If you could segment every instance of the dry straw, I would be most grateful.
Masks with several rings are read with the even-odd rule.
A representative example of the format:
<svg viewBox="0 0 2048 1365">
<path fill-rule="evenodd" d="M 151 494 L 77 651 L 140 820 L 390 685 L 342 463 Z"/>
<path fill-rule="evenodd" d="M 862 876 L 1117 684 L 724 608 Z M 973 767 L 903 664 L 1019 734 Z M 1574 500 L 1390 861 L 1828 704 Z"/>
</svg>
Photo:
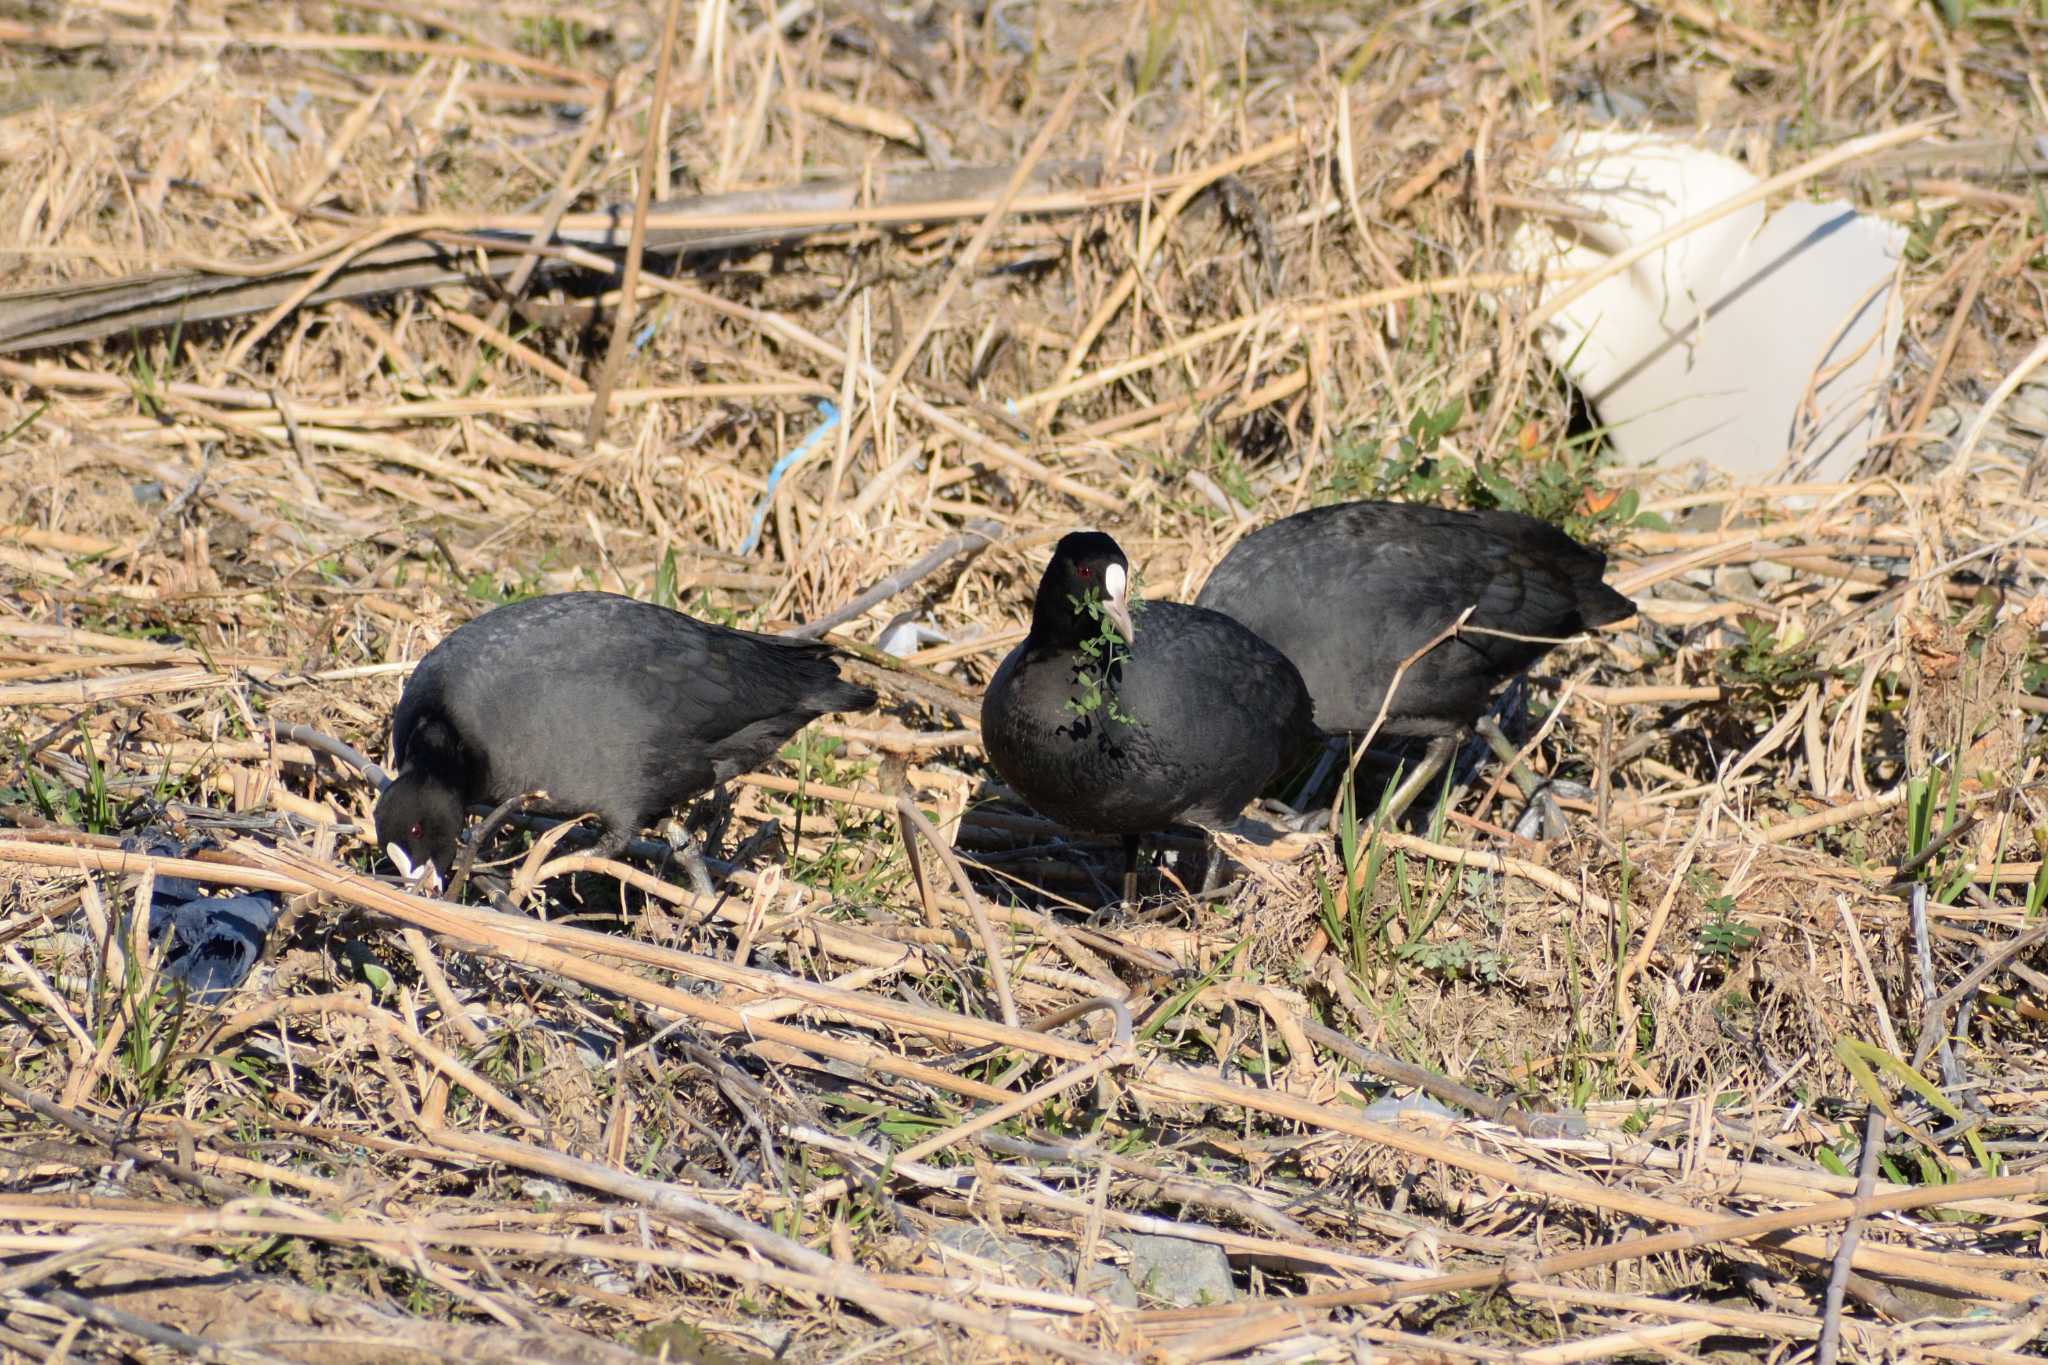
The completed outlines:
<svg viewBox="0 0 2048 1365">
<path fill-rule="evenodd" d="M 625 1346 L 790 1358 L 1594 1360 L 1709 1350 L 1996 1362 L 2038 1357 L 2048 1104 L 2040 770 L 2041 231 L 2023 122 L 2042 34 L 2025 16 L 1862 4 L 1799 10 L 1586 5 L 1384 16 L 1188 7 L 508 6 L 350 2 L 261 16 L 122 3 L 0 26 L 0 818 L 1 1245 L 0 1346 L 27 1359 L 163 1351 L 214 1359 L 313 1359 L 403 1340 L 446 1358 L 627 1359 Z M 1314 500 L 1379 493 L 1452 500 L 1510 487 L 1606 541 L 1642 621 L 1553 654 L 1518 742 L 1572 817 L 1565 842 L 1518 838 L 1518 789 L 1495 781 L 1431 832 L 1231 838 L 1246 875 L 1219 901 L 1177 895 L 1175 861 L 1144 913 L 1097 917 L 1115 850 L 1049 826 L 994 785 L 977 747 L 980 691 L 1021 630 L 1046 547 L 1078 523 L 1112 526 L 1155 595 L 1185 600 L 1244 529 Z M 1739 487 L 1708 471 L 1593 468 L 1569 391 L 1527 342 L 1550 312 L 1594 283 L 1515 272 L 1502 246 L 1519 216 L 1572 220 L 1533 180 L 1553 140 L 1633 101 L 1748 158 L 1767 197 L 1836 194 L 1911 226 L 1903 345 L 1878 463 L 1832 485 Z M 412 662 L 453 625 L 507 595 L 595 586 L 833 640 L 885 701 L 734 784 L 723 894 L 704 901 L 669 880 L 658 843 L 606 863 L 539 821 L 485 853 L 483 906 L 422 900 L 375 878 L 363 839 L 389 710 Z M 279 895 L 283 915 L 252 981 L 215 1008 L 178 1003 L 135 907 L 175 879 Z M 1233 1301 L 1161 1300 L 1144 1235 L 1228 1265 Z M 118 831 L 150 823 L 210 838 L 181 858 L 124 851 Z M 906 658 L 876 643 L 906 623 L 929 631 Z M 1401 446 L 1440 413 L 1455 416 L 1432 450 Z M 1139 1280 L 1136 1308 L 1103 1296 L 1110 1271 Z M 1660 522 L 1603 518 L 1625 489 Z"/>
</svg>

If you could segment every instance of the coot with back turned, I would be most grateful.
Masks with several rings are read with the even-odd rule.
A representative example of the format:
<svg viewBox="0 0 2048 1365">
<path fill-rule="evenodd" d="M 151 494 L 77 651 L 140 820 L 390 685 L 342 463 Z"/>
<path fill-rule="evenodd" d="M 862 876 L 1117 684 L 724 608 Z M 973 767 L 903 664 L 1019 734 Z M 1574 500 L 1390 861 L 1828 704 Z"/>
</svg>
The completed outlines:
<svg viewBox="0 0 2048 1365">
<path fill-rule="evenodd" d="M 378 842 L 408 879 L 430 869 L 446 877 L 469 804 L 540 792 L 535 809 L 566 816 L 595 814 L 602 824 L 599 854 L 614 855 L 638 831 L 685 801 L 760 764 L 809 721 L 829 712 L 867 709 L 878 701 L 873 690 L 841 680 L 830 648 L 820 643 L 727 629 L 651 603 L 603 592 L 575 592 L 529 599 L 494 609 L 455 630 L 426 655 L 410 677 L 393 716 L 392 739 L 399 775 L 381 795 L 375 814 Z M 693 852 L 690 871 L 702 887 L 709 883 Z"/>
<path fill-rule="evenodd" d="M 1322 729 L 1355 734 L 1369 732 L 1385 706 L 1380 734 L 1426 738 L 1431 742 L 1422 763 L 1386 802 L 1389 820 L 1434 778 L 1463 736 L 1473 728 L 1497 686 L 1533 665 L 1565 637 L 1634 616 L 1636 604 L 1604 583 L 1605 556 L 1544 521 L 1507 511 L 1458 511 L 1423 505 L 1365 501 L 1309 509 L 1248 534 L 1216 566 L 1196 599 L 1196 605 L 1231 616 L 1288 655 L 1308 685 Z M 1455 623 L 1470 608 L 1464 626 L 1409 665 L 1389 699 L 1399 665 Z"/>
<path fill-rule="evenodd" d="M 1262 790 L 1321 737 L 1301 675 L 1279 651 L 1225 615 L 1177 603 L 1131 601 L 1128 559 L 1112 537 L 1098 532 L 1075 532 L 1060 540 L 1037 589 L 1029 633 L 1003 662 L 987 690 L 982 713 L 983 746 L 1001 778 L 1041 814 L 1076 831 L 1125 836 L 1125 900 L 1133 899 L 1139 837 L 1177 825 L 1227 828 Z"/>
</svg>

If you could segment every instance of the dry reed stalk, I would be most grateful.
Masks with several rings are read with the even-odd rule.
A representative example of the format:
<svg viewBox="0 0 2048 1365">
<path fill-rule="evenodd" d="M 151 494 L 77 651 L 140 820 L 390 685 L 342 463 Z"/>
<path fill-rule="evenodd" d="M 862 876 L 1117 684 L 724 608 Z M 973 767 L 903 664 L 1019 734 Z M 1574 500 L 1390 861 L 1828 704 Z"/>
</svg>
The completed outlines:
<svg viewBox="0 0 2048 1365">
<path fill-rule="evenodd" d="M 578 946 L 749 988 L 767 996 L 788 995 L 845 1013 L 940 1036 L 986 1041 L 1075 1062 L 1089 1061 L 1090 1049 L 1057 1038 L 954 1015 L 888 1004 L 872 997 L 614 940 L 606 936 L 463 910 L 393 893 L 372 883 L 339 878 L 304 860 L 283 860 L 253 845 L 237 850 L 257 863 L 295 868 L 304 879 L 301 885 L 319 888 L 412 925 L 509 958 L 550 970 L 719 1027 L 870 1065 L 962 1093 L 1010 1103 L 1016 1097 L 891 1055 L 733 1011 L 567 954 L 550 945 Z M 1582 1180 L 1559 1178 L 1351 1116 L 1276 1092 L 1263 1092 L 1177 1068 L 1153 1065 L 1137 1083 L 1139 1090 L 1230 1103 L 1357 1136 L 1473 1171 L 1531 1192 L 1690 1227 L 1715 1223 L 1710 1212 L 1610 1190 Z M 2005 1297 L 1980 1276 L 1915 1266 L 1922 1275 L 1976 1294 Z M 259 1020 L 247 1012 L 225 1021 L 218 1036 L 233 1036 Z M 1878 1248 L 1861 1248 L 1858 1263 L 1891 1266 L 1896 1258 Z M 1818 1239 L 1794 1238 L 1783 1246 L 1796 1254 L 1815 1254 Z M 1962 1198 L 2004 1192 L 1967 1185 L 1955 1187 Z M 2020 1179 L 2013 1192 L 2032 1192 L 2036 1184 Z M 1908 1208 L 1927 1191 L 1906 1191 Z M 21 856 L 13 847 L 0 846 L 0 855 Z"/>
<path fill-rule="evenodd" d="M 531 1321 L 571 1345 L 679 1318 L 720 1330 L 741 1287 L 826 1350 L 1039 1356 L 1011 1323 L 1121 1359 L 1149 1350 L 1231 1353 L 1224 1327 L 1295 1309 L 1289 1349 L 1582 1359 L 1664 1348 L 1705 1327 L 1800 1350 L 1821 1325 L 1774 1302 L 1708 1303 L 1695 1288 L 1761 1256 L 1816 1293 L 1832 1240 L 1804 1222 L 1764 1240 L 1653 1250 L 1733 1213 L 1812 1219 L 1855 1185 L 1807 1168 L 1839 1135 L 1806 1101 L 1854 1094 L 1830 1050 L 1881 1002 L 1906 1042 L 1955 1031 L 1978 1127 L 2019 1175 L 2037 1173 L 2040 974 L 2031 847 L 1987 832 L 2042 823 L 2034 752 L 1986 760 L 1914 853 L 1896 724 L 1937 725 L 1938 683 L 1902 691 L 1921 643 L 2041 591 L 2025 347 L 2048 326 L 2030 279 L 2032 205 L 2002 184 L 2001 18 L 1946 23 L 1852 2 L 1797 28 L 1775 11 L 1650 23 L 1626 8 L 1377 26 L 1189 13 L 1090 64 L 1088 19 L 1058 5 L 914 27 L 875 13 L 703 5 L 697 72 L 677 80 L 677 171 L 759 187 L 653 206 L 631 229 L 694 272 L 589 299 L 625 249 L 633 165 L 660 139 L 664 100 L 597 113 L 598 91 L 647 87 L 657 34 L 607 3 L 549 17 L 372 2 L 371 32 L 149 29 L 104 6 L 6 51 L 39 106 L 0 101 L 2 333 L 42 351 L 0 364 L 0 436 L 19 475 L 0 492 L 0 687 L 13 706 L 0 809 L 23 825 L 0 842 L 0 959 L 23 1017 L 7 1016 L 27 1179 L 100 1180 L 138 1163 L 121 1209 L 7 1197 L 0 1242 L 65 1274 L 165 1273 L 284 1237 L 305 1277 L 371 1257 L 484 1327 L 432 1339 L 475 1356 Z M 1640 632 L 1569 645 L 1545 671 L 1590 678 L 1534 732 L 1553 776 L 1594 779 L 1601 851 L 1552 869 L 1461 810 L 1457 833 L 1402 856 L 1493 872 L 1381 879 L 1385 934 L 1298 968 L 1334 864 L 1321 839 L 1260 862 L 1224 904 L 1165 903 L 1154 922 L 1082 923 L 1091 884 L 1057 829 L 992 803 L 972 731 L 982 683 L 1017 631 L 1027 555 L 1083 516 L 1108 518 L 1180 598 L 1243 529 L 1313 501 L 1378 493 L 1447 498 L 1481 468 L 1618 538 L 1616 580 L 1649 598 Z M 1509 270 L 1495 215 L 1555 213 L 1528 173 L 1545 141 L 1590 119 L 1566 92 L 1620 70 L 1691 72 L 1702 127 L 1795 127 L 1818 143 L 1960 113 L 1957 130 L 1813 179 L 1914 227 L 1900 411 L 1888 478 L 1769 487 L 1655 471 L 1585 471 L 1567 399 L 1526 343 L 1542 317 L 1480 299 L 1554 282 Z M 370 789 L 295 728 L 374 753 L 408 659 L 492 599 L 595 582 L 764 625 L 834 619 L 894 715 L 826 727 L 805 768 L 739 787 L 739 834 L 800 792 L 832 801 L 785 868 L 736 874 L 718 905 L 542 834 L 508 875 L 553 926 L 411 901 L 339 870 Z M 210 1026 L 334 992 L 362 954 L 394 979 L 369 1020 L 299 1005 L 240 1037 L 222 1064 L 175 1054 L 161 1099 L 137 1090 L 162 1017 L 96 992 L 99 946 L 146 965 L 127 907 L 178 872 L 291 896 L 271 959 Z M 993 1255 L 935 1274 L 910 1239 L 966 1218 L 1103 1257 L 1122 1231 L 1219 1247 L 1266 1296 L 1248 1307 L 1108 1312 Z M 1970 1295 L 2025 1277 L 2039 1193 L 1958 1203 L 1967 1219 L 1871 1221 L 1856 1268 Z M 1591 1093 L 1586 1137 L 1362 1118 L 1376 1031 L 1486 1115 L 1492 1074 L 1552 1108 Z M 2024 1309 L 1958 1328 L 1889 1322 L 1918 1310 L 1854 1278 L 1890 1346 L 1935 1358 L 2006 1360 L 2040 1334 Z M 886 752 L 976 881 L 917 897 L 868 768 Z M 856 1266 L 855 1280 L 795 1270 L 576 1161 L 676 1187 Z M 608 406 L 573 390 L 597 309 L 661 308 L 663 327 L 620 360 Z M 230 831 L 277 850 L 150 861 L 78 832 L 134 822 Z M 1496 1314 L 1481 1345 L 1440 1270 L 1503 1277 L 1545 1312 L 1543 1338 Z M 120 1329 L 49 1304 L 7 1320 L 29 1357 L 110 1349 Z M 1813 674 L 1778 689 L 1725 669 L 1744 616 L 1811 653 Z M 842 409 L 831 458 L 784 472 L 757 549 L 732 553 L 817 397 Z M 1464 407 L 1420 484 L 1386 464 L 1414 416 Z M 898 606 L 950 636 L 902 665 L 859 644 Z M 400 1192 L 376 1221 L 346 1216 L 341 1166 Z M 979 1018 L 981 958 L 1008 965 L 1014 1017 Z M 285 1196 L 239 1224 L 177 1202 L 246 1198 L 257 1180 Z M 1622 484 L 1673 526 L 1619 528 L 1596 510 Z M 1634 1295 L 1599 1265 L 1523 1280 L 1548 1252 L 1617 1255 Z M 1008 545 L 898 582 L 976 525 Z M 507 1191 L 543 1169 L 578 1184 L 544 1210 Z M 1416 1286 L 1425 1297 L 1363 1311 L 1312 1296 Z M 1135 1021 L 1127 1062 L 1107 1020 L 1073 1012 L 1108 993 Z M 1928 1160 L 1954 1160 L 1957 1139 L 1901 1108 Z M 572 439 L 603 406 L 633 426 L 596 450 Z M 1938 890 L 1914 939 L 1898 891 L 1913 876 Z M 108 1295 L 162 1342 L 194 1325 Z M 469 1104 L 490 1157 L 440 1139 Z M 93 85 L 64 56 L 102 23 Z M 1063 132 L 1052 115 L 1083 69 L 1095 71 Z M 1922 430 L 1942 403 L 1967 408 L 1961 432 Z M 944 1322 L 912 1311 L 918 1296 L 968 1310 Z M 460 281 L 513 284 L 483 308 Z M 470 1100 L 462 1067 L 505 1102 Z"/>
<path fill-rule="evenodd" d="M 617 309 L 608 348 L 592 389 L 594 394 L 585 443 L 595 450 L 603 436 L 616 375 L 631 334 L 638 298 L 638 284 L 646 241 L 648 215 L 657 163 L 664 150 L 664 122 L 669 104 L 669 85 L 673 64 L 680 0 L 667 0 L 663 15 L 652 102 L 648 112 L 636 186 L 630 233 L 622 272 Z"/>
</svg>

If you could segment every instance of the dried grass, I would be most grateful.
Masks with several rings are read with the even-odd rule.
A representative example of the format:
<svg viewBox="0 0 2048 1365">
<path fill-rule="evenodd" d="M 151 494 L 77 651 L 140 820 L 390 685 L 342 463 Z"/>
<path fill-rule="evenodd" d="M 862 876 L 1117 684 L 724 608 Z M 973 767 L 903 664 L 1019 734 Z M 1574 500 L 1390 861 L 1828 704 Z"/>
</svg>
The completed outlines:
<svg viewBox="0 0 2048 1365">
<path fill-rule="evenodd" d="M 682 7 L 660 156 L 646 157 L 662 6 L 303 3 L 265 9 L 98 2 L 0 19 L 0 284 L 86 336 L 0 357 L 0 698 L 5 1042 L 0 1351 L 7 1359 L 167 1350 L 225 1359 L 623 1359 L 629 1346 L 711 1358 L 1470 1359 L 1805 1353 L 1836 1322 L 1844 1356 L 2004 1362 L 2040 1349 L 2048 997 L 2038 906 L 2043 434 L 2020 411 L 2041 380 L 2043 21 L 2023 9 L 1946 21 L 1936 7 L 1565 6 L 1372 15 L 1299 7 Z M 1388 835 L 1346 867 L 1328 838 L 1233 844 L 1248 873 L 1226 905 L 1171 894 L 1131 923 L 1085 922 L 1102 890 L 1078 848 L 989 789 L 974 737 L 979 689 L 1020 628 L 1043 547 L 1075 523 L 1113 525 L 1156 595 L 1185 599 L 1241 530 L 1352 484 L 1422 415 L 1463 404 L 1438 458 L 1531 481 L 1576 428 L 1502 244 L 1513 213 L 1545 212 L 1528 167 L 1599 91 L 1630 97 L 1775 171 L 1913 225 L 1904 342 L 1878 465 L 1849 485 L 1741 487 L 1690 472 L 1573 471 L 1580 512 L 1629 485 L 1669 529 L 1606 527 L 1643 623 L 1552 656 L 1531 763 L 1589 786 L 1565 846 L 1517 840 L 1513 787 L 1466 798 L 1440 835 Z M 889 701 L 740 787 L 734 836 L 779 818 L 792 862 L 741 873 L 719 904 L 540 838 L 505 871 L 535 919 L 417 900 L 361 874 L 369 788 L 318 736 L 376 754 L 409 660 L 503 594 L 598 585 L 776 628 L 819 619 L 939 546 L 936 568 L 834 627 L 852 645 L 913 610 L 946 642 L 857 665 Z M 216 1011 L 171 1007 L 118 925 L 153 876 L 177 873 L 286 892 L 291 908 L 252 984 Z M 1221 1247 L 1242 1297 L 1229 1305 L 1113 1307 L 1092 1276 L 1147 1230 Z M 151 817 L 216 832 L 224 850 L 192 864 L 122 855 L 104 829 Z M 615 372 L 606 363 L 635 196 L 650 249 Z M 914 811 L 979 868 L 972 886 L 904 850 Z M 1890 1139 L 1876 1191 L 1850 1171 L 1873 1099 Z M 1862 1225 L 1839 1313 L 1821 1290 L 1849 1222 Z M 1361 1110 L 1420 1084 L 1463 1113 Z M 1027 1241 L 1079 1257 L 1047 1280 L 1016 1249 Z M 219 320 L 158 325 L 202 284 Z M 1897 1059 L 1863 1081 L 1845 1039 Z"/>
</svg>

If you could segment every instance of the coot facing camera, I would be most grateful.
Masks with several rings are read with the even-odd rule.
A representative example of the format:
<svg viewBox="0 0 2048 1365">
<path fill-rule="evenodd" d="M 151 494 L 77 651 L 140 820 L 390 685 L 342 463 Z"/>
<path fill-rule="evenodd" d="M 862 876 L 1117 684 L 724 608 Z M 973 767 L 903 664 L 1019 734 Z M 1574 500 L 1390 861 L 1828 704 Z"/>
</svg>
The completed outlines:
<svg viewBox="0 0 2048 1365">
<path fill-rule="evenodd" d="M 1310 509 L 1246 535 L 1217 566 L 1196 598 L 1197 605 L 1227 614 L 1284 652 L 1297 665 L 1314 699 L 1317 722 L 1329 732 L 1367 733 L 1386 704 L 1380 734 L 1428 738 L 1432 742 L 1422 764 L 1388 803 L 1395 815 L 1435 776 L 1501 684 L 1533 665 L 1563 638 L 1635 615 L 1635 603 L 1603 582 L 1605 556 L 1543 521 L 1506 511 L 1462 511 L 1387 502 L 1357 502 Z M 1452 625 L 1469 606 L 1467 626 L 1410 664 L 1390 702 L 1386 695 L 1402 662 Z"/>
<path fill-rule="evenodd" d="M 615 854 L 638 831 L 685 801 L 760 764 L 809 721 L 829 712 L 867 709 L 878 700 L 874 691 L 842 680 L 830 649 L 819 643 L 727 629 L 648 602 L 606 593 L 576 592 L 530 599 L 494 609 L 452 632 L 425 656 L 408 681 L 393 716 L 393 748 L 400 775 L 385 789 L 376 809 L 377 840 L 405 876 L 448 873 L 469 804 L 542 792 L 534 808 L 563 816 L 597 815 L 602 825 L 600 854 Z"/>
<path fill-rule="evenodd" d="M 1005 659 L 988 688 L 982 711 L 983 746 L 1000 777 L 1042 815 L 1077 831 L 1125 836 L 1125 899 L 1131 899 L 1136 871 L 1130 864 L 1140 836 L 1174 826 L 1225 827 L 1319 736 L 1303 678 L 1282 653 L 1227 616 L 1178 603 L 1130 601 L 1128 560 L 1111 536 L 1079 531 L 1061 539 L 1037 589 L 1029 634 Z"/>
</svg>

